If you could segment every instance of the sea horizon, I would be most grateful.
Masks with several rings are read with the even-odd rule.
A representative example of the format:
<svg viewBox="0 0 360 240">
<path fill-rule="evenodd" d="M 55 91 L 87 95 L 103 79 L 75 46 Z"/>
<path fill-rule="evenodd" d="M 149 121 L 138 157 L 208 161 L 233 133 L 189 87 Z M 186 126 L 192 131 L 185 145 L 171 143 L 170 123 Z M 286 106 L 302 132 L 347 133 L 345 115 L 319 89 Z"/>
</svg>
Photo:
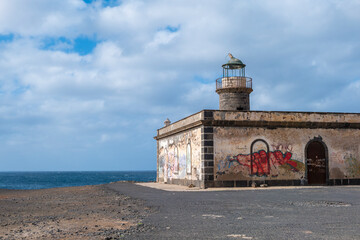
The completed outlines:
<svg viewBox="0 0 360 240">
<path fill-rule="evenodd" d="M 11 170 L 1 171 L 0 169 L 0 173 L 5 172 L 146 172 L 157 171 L 155 170 Z"/>
<path fill-rule="evenodd" d="M 151 182 L 156 180 L 156 170 L 145 170 L 137 171 L 133 170 L 125 171 L 114 171 L 107 170 L 103 171 L 0 171 L 0 189 L 14 189 L 19 190 L 44 189 L 62 187 L 82 186 L 89 185 L 107 184 L 113 182 L 122 181 Z"/>
</svg>

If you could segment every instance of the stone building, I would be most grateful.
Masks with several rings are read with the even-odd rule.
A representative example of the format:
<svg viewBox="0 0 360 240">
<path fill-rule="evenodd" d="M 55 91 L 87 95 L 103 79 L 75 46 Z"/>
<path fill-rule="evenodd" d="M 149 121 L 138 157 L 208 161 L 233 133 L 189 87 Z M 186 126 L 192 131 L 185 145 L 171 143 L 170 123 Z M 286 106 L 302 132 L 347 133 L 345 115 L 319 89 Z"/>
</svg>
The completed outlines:
<svg viewBox="0 0 360 240">
<path fill-rule="evenodd" d="M 230 58 L 229 62 L 223 65 L 223 77 L 216 80 L 216 91 L 219 95 L 220 103 L 220 110 L 203 110 L 171 124 L 169 120 L 165 121 L 165 126 L 157 130 L 157 181 L 173 184 L 188 185 L 192 184 L 203 188 L 212 187 L 235 187 L 257 185 L 265 183 L 270 186 L 281 185 L 337 185 L 360 184 L 360 113 L 296 112 L 266 111 L 250 111 L 250 95 L 252 91 L 252 79 L 245 76 L 245 65 L 238 59 L 229 54 Z"/>
</svg>

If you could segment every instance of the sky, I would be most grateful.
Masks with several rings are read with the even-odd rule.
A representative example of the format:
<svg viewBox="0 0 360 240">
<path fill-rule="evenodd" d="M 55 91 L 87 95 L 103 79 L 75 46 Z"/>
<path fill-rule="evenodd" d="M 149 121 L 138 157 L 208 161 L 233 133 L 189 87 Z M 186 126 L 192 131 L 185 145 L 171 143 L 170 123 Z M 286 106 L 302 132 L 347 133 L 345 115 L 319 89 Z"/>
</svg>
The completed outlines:
<svg viewBox="0 0 360 240">
<path fill-rule="evenodd" d="M 360 112 L 360 1 L 350 0 L 275 0 L 267 1 L 155 0 L 150 1 L 132 0 L 13 0 L 0 2 L 0 171 L 85 171 L 108 170 L 156 170 L 156 142 L 153 138 L 166 118 L 175 121 L 204 109 L 218 109 L 218 96 L 215 92 L 215 80 L 223 75 L 221 65 L 228 61 L 227 53 L 231 53 L 245 63 L 247 76 L 253 79 L 253 92 L 251 96 L 251 110 L 291 111 Z"/>
</svg>

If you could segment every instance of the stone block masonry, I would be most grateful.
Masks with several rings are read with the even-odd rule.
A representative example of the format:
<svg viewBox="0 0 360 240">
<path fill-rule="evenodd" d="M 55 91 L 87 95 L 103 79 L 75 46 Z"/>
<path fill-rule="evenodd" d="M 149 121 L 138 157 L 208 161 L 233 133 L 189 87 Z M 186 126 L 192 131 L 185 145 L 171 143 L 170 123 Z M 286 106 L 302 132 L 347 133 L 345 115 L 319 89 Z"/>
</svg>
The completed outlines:
<svg viewBox="0 0 360 240">
<path fill-rule="evenodd" d="M 201 158 L 202 166 L 203 186 L 204 188 L 211 187 L 213 187 L 211 183 L 214 179 L 214 150 L 213 131 L 213 127 L 206 126 L 202 126 L 202 145 Z"/>
<path fill-rule="evenodd" d="M 245 111 L 249 111 L 250 109 L 250 100 L 249 93 L 243 92 L 236 93 L 232 92 L 221 92 L 223 93 L 219 93 L 219 108 L 222 110 L 232 110 Z"/>
</svg>

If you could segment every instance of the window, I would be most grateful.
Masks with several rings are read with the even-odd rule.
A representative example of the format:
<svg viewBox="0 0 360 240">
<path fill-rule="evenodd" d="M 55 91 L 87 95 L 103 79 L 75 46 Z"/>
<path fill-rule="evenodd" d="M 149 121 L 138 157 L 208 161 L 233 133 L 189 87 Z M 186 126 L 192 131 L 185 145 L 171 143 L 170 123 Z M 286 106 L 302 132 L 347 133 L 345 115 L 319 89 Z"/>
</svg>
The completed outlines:
<svg viewBox="0 0 360 240">
<path fill-rule="evenodd" d="M 179 171 L 179 160 L 178 153 L 178 149 L 176 146 L 174 149 L 174 173 L 178 173 Z"/>
<path fill-rule="evenodd" d="M 192 169 L 191 162 L 192 158 L 191 160 L 192 156 L 191 158 L 191 147 L 190 140 L 187 145 L 186 154 L 186 170 L 187 174 L 191 174 Z"/>
<path fill-rule="evenodd" d="M 266 176 L 271 173 L 270 172 L 269 151 L 269 146 L 266 141 L 261 139 L 256 139 L 251 145 L 251 150 L 250 148 L 251 154 L 251 175 L 262 176 Z"/>
</svg>

